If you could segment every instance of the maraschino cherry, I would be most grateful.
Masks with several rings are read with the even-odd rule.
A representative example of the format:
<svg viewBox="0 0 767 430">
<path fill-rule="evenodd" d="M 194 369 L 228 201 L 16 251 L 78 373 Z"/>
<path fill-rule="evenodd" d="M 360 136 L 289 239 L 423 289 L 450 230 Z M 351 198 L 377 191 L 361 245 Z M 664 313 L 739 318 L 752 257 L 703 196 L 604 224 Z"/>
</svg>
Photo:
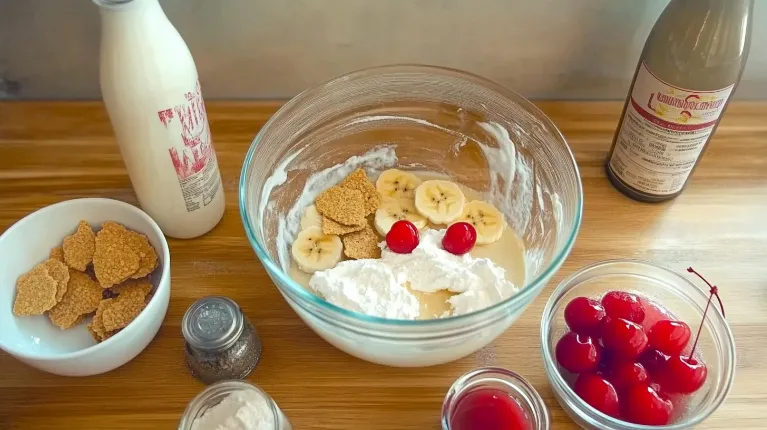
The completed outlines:
<svg viewBox="0 0 767 430">
<path fill-rule="evenodd" d="M 641 325 L 631 321 L 621 318 L 615 318 L 607 316 L 602 323 L 601 332 L 601 340 L 604 347 L 614 353 L 619 359 L 628 360 L 633 360 L 645 351 L 648 345 L 648 339 Z"/>
<path fill-rule="evenodd" d="M 410 253 L 419 245 L 419 233 L 417 227 L 411 222 L 407 220 L 399 220 L 394 223 L 389 231 L 386 235 L 386 243 L 389 249 L 394 252 L 400 254 L 405 254 Z"/>
<path fill-rule="evenodd" d="M 556 359 L 561 366 L 572 373 L 588 372 L 596 369 L 601 359 L 602 349 L 596 341 L 591 337 L 587 335 L 582 335 L 571 331 L 562 336 L 557 343 L 555 349 Z"/>
<path fill-rule="evenodd" d="M 644 382 L 631 386 L 625 393 L 626 398 L 630 400 L 623 403 L 623 410 L 626 417 L 632 423 L 647 425 L 665 425 L 669 423 L 673 409 L 673 403 L 668 399 L 664 397 L 653 388 Z"/>
<path fill-rule="evenodd" d="M 645 317 L 645 311 L 639 298 L 636 294 L 620 291 L 610 291 L 600 300 L 608 316 L 615 318 L 620 318 L 637 323 L 642 323 Z"/>
<path fill-rule="evenodd" d="M 707 377 L 707 367 L 704 363 L 694 358 L 694 354 L 700 337 L 705 319 L 710 307 L 713 298 L 716 297 L 724 317 L 724 311 L 721 299 L 718 294 L 718 288 L 710 283 L 702 276 L 691 267 L 686 270 L 694 274 L 704 281 L 709 287 L 709 296 L 696 337 L 690 352 L 687 356 L 681 354 L 671 356 L 663 368 L 663 370 L 659 375 L 658 379 L 664 389 L 670 392 L 685 393 L 691 393 L 696 391 L 704 384 Z"/>
<path fill-rule="evenodd" d="M 606 314 L 605 309 L 599 301 L 583 297 L 577 297 L 569 302 L 565 308 L 564 313 L 564 317 L 567 324 L 572 331 L 579 333 L 592 335 L 597 334 L 601 323 Z"/>
<path fill-rule="evenodd" d="M 633 385 L 641 383 L 646 383 L 649 379 L 649 374 L 642 364 L 636 362 L 624 361 L 619 361 L 612 365 L 609 371 L 609 375 L 608 379 L 619 392 L 623 392 Z"/>
<path fill-rule="evenodd" d="M 655 349 L 649 349 L 640 357 L 640 362 L 643 366 L 650 374 L 652 376 L 657 376 L 664 370 L 666 362 L 671 358 L 669 356 Z"/>
<path fill-rule="evenodd" d="M 710 294 L 692 348 L 688 347 L 691 331 L 687 324 L 677 320 L 664 308 L 647 297 L 620 291 L 610 291 L 599 302 L 583 297 L 574 298 L 565 308 L 565 321 L 571 330 L 560 339 L 556 346 L 556 358 L 562 368 L 578 375 L 573 388 L 578 396 L 593 407 L 605 413 L 636 424 L 651 425 L 668 425 L 675 409 L 684 409 L 689 396 L 703 386 L 707 377 L 707 366 L 694 356 L 706 317 L 714 297 L 718 300 L 723 316 L 724 312 L 717 288 L 692 269 L 687 270 L 699 277 L 710 287 Z"/>
<path fill-rule="evenodd" d="M 450 253 L 457 255 L 463 255 L 470 251 L 474 246 L 476 242 L 477 236 L 476 230 L 472 224 L 465 222 L 457 222 L 448 227 L 442 241 L 443 248 Z"/>
<path fill-rule="evenodd" d="M 575 382 L 574 391 L 579 397 L 594 408 L 608 415 L 615 417 L 619 416 L 619 399 L 616 390 L 610 382 L 598 375 L 590 373 L 581 373 Z"/>
<path fill-rule="evenodd" d="M 681 354 L 683 350 L 689 341 L 691 333 L 689 326 L 685 323 L 681 321 L 667 320 L 661 320 L 654 324 L 648 333 L 648 338 L 650 346 L 663 353 L 668 354 Z"/>
</svg>

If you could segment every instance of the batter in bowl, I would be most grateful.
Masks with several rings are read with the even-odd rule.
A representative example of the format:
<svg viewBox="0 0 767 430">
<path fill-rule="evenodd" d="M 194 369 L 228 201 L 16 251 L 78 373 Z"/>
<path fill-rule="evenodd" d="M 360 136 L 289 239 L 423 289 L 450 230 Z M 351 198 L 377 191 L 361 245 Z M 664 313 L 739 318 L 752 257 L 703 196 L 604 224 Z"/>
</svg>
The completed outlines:
<svg viewBox="0 0 767 430">
<path fill-rule="evenodd" d="M 388 169 L 373 177 L 361 169 L 357 169 L 337 184 L 318 195 L 314 203 L 304 209 L 299 232 L 291 246 L 290 276 L 308 290 L 341 307 L 375 316 L 396 319 L 428 319 L 463 314 L 482 309 L 514 295 L 525 280 L 524 246 L 522 241 L 507 224 L 503 214 L 482 198 L 481 194 L 433 172 L 411 171 Z M 448 252 L 443 245 L 448 229 L 456 223 L 467 223 L 476 236 L 468 254 Z M 406 221 L 417 230 L 417 247 L 406 252 L 387 246 L 387 236 L 397 221 Z"/>
</svg>

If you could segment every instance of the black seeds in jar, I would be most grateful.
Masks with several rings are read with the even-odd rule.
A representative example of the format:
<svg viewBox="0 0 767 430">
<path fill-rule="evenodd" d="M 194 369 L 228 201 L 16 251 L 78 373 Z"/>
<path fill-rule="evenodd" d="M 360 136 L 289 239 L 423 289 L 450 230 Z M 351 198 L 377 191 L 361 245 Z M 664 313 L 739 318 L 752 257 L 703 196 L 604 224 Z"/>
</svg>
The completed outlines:
<svg viewBox="0 0 767 430">
<path fill-rule="evenodd" d="M 262 345 L 256 330 L 237 305 L 229 299 L 221 297 L 209 297 L 200 300 L 191 306 L 185 315 L 182 324 L 182 329 L 186 341 L 185 352 L 188 367 L 193 376 L 208 384 L 223 380 L 245 379 L 260 361 Z"/>
</svg>

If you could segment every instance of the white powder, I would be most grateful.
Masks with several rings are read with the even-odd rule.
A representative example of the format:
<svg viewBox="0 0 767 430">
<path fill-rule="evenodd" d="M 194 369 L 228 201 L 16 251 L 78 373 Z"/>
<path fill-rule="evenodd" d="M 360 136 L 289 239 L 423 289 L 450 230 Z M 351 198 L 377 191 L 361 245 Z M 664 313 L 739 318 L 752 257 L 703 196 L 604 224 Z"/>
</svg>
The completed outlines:
<svg viewBox="0 0 767 430">
<path fill-rule="evenodd" d="M 200 417 L 195 420 L 192 425 L 192 430 L 275 430 L 275 419 L 273 411 L 268 402 L 260 393 L 249 390 L 238 390 L 228 395 L 218 404 L 210 408 Z"/>
<path fill-rule="evenodd" d="M 459 293 L 448 300 L 453 309 L 452 315 L 459 315 L 482 309 L 499 302 L 515 294 L 519 290 L 505 278 L 505 270 L 486 258 L 474 258 L 468 254 L 457 256 L 445 251 L 440 244 L 446 231 L 429 229 L 421 233 L 418 247 L 409 254 L 398 254 L 391 251 L 382 243 L 382 259 L 349 260 L 340 263 L 335 268 L 314 273 L 309 285 L 328 301 L 344 308 L 374 316 L 397 319 L 416 319 L 419 315 L 419 304 L 415 296 L 406 289 L 405 284 L 413 290 L 430 293 L 443 290 Z"/>
<path fill-rule="evenodd" d="M 357 312 L 373 316 L 392 319 L 416 319 L 419 315 L 419 303 L 416 297 L 397 281 L 391 267 L 381 260 L 373 259 L 345 260 L 333 268 L 315 273 L 310 280 L 310 287 L 322 295 L 327 301 L 341 307 Z"/>
</svg>

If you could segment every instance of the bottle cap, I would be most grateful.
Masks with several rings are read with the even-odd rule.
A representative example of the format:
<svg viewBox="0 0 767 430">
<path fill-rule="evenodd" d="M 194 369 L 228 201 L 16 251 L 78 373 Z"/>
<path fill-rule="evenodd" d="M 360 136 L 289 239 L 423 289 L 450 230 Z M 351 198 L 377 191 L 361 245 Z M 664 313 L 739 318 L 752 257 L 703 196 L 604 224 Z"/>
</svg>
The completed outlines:
<svg viewBox="0 0 767 430">
<path fill-rule="evenodd" d="M 242 333 L 244 324 L 243 315 L 238 305 L 229 298 L 217 296 L 210 296 L 199 300 L 189 307 L 182 320 L 182 333 L 187 343 L 194 348 L 207 351 L 213 351 L 227 348 L 234 344 Z"/>
</svg>

